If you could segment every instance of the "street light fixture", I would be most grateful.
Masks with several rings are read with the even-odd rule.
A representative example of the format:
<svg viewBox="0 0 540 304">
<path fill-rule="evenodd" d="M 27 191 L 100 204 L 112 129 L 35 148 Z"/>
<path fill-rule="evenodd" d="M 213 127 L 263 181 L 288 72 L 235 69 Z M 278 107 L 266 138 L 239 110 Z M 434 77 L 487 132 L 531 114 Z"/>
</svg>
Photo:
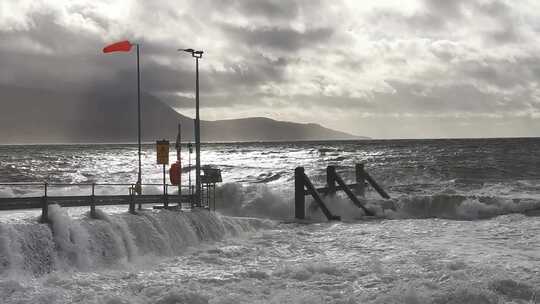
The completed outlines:
<svg viewBox="0 0 540 304">
<path fill-rule="evenodd" d="M 200 148 L 200 127 L 199 104 L 199 59 L 201 59 L 204 52 L 200 50 L 196 51 L 193 49 L 189 48 L 187 49 L 178 49 L 178 51 L 183 51 L 191 54 L 196 60 L 196 102 L 195 135 L 196 161 L 196 189 L 195 194 L 196 200 L 196 204 L 199 208 L 201 205 L 201 171 Z"/>
</svg>

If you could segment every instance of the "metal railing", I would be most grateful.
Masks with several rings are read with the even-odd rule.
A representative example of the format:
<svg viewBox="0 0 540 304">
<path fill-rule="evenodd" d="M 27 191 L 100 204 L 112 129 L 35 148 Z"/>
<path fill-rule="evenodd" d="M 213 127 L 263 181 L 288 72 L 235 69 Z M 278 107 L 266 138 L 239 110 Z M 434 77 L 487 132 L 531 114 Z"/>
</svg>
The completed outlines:
<svg viewBox="0 0 540 304">
<path fill-rule="evenodd" d="M 163 193 L 159 194 L 145 194 L 137 195 L 135 189 L 136 183 L 60 183 L 36 182 L 12 182 L 8 183 L 0 183 L 0 187 L 30 187 L 34 189 L 36 186 L 40 186 L 43 195 L 39 196 L 5 197 L 0 197 L 0 210 L 9 210 L 42 209 L 41 221 L 47 221 L 48 215 L 48 206 L 51 204 L 57 204 L 63 207 L 76 207 L 89 206 L 90 210 L 91 216 L 95 216 L 95 206 L 120 205 L 129 205 L 129 213 L 135 213 L 136 203 L 140 211 L 143 204 L 158 203 L 163 203 L 163 208 L 168 208 L 170 203 L 178 202 L 179 206 L 183 203 L 189 203 L 192 208 L 194 200 L 193 187 L 181 186 L 181 192 L 184 193 L 183 189 L 187 189 L 186 194 L 179 195 L 177 194 L 169 194 L 169 188 L 178 189 L 177 185 L 151 183 L 147 184 L 141 184 L 141 190 L 143 187 L 156 186 L 163 187 Z M 89 187 L 89 191 L 87 195 L 62 195 L 50 196 L 51 188 L 71 188 L 74 187 Z M 128 194 L 102 195 L 96 195 L 96 189 L 101 187 L 126 187 Z"/>
</svg>

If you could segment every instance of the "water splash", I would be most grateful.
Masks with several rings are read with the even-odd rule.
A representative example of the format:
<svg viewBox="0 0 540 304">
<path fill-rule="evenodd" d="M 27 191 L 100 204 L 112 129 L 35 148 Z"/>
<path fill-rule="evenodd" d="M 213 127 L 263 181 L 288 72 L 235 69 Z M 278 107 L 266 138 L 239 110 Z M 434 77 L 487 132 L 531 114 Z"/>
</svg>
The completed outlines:
<svg viewBox="0 0 540 304">
<path fill-rule="evenodd" d="M 123 214 L 110 215 L 97 209 L 97 219 L 85 217 L 79 219 L 70 217 L 64 208 L 52 204 L 49 208 L 50 225 L 27 222 L 15 224 L 5 223 L 0 224 L 0 273 L 4 275 L 21 271 L 30 274 L 39 275 L 56 270 L 66 271 L 72 269 L 83 271 L 108 267 L 120 267 L 147 255 L 158 256 L 172 256 L 186 251 L 189 247 L 222 239 L 228 236 L 236 236 L 273 225 L 270 221 L 226 217 L 208 211 L 176 212 L 164 210 L 158 211 L 142 211 L 139 215 Z"/>
</svg>

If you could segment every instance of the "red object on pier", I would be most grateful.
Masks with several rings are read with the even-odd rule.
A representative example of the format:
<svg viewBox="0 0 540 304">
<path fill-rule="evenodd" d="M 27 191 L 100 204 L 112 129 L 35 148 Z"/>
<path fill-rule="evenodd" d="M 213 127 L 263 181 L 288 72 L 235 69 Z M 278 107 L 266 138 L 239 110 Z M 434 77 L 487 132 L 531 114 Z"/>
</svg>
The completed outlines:
<svg viewBox="0 0 540 304">
<path fill-rule="evenodd" d="M 177 185 L 180 183 L 181 169 L 181 163 L 178 161 L 174 163 L 170 166 L 169 173 L 170 180 L 172 185 Z"/>
<path fill-rule="evenodd" d="M 129 41 L 125 40 L 126 41 L 123 41 L 111 44 L 102 49 L 104 53 L 119 52 L 129 52 L 131 49 L 132 45 Z"/>
</svg>

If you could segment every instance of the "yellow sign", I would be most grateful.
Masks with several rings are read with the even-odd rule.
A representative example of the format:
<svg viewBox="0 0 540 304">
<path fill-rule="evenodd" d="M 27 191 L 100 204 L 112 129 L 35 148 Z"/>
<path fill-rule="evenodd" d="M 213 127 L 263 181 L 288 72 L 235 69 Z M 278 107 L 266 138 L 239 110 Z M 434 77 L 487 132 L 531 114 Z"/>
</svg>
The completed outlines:
<svg viewBox="0 0 540 304">
<path fill-rule="evenodd" d="M 156 141 L 157 159 L 157 164 L 169 164 L 169 141 L 166 140 Z"/>
</svg>

